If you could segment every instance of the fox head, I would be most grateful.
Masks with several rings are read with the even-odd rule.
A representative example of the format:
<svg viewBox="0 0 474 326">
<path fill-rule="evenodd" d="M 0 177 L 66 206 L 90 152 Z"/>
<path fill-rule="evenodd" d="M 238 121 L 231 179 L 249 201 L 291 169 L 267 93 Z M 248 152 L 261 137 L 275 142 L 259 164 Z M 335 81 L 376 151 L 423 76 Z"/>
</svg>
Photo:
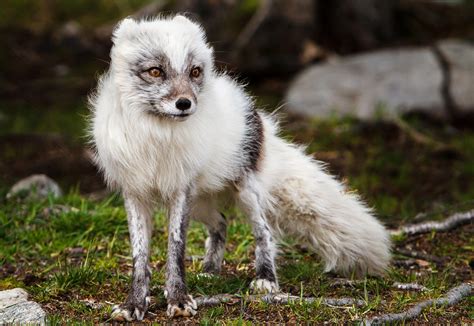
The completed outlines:
<svg viewBox="0 0 474 326">
<path fill-rule="evenodd" d="M 115 29 L 112 37 L 113 45 L 111 52 L 111 74 L 120 96 L 127 109 L 134 110 L 139 110 L 144 113 L 164 119 L 184 120 L 198 110 L 198 99 L 213 71 L 213 49 L 207 44 L 204 31 L 198 24 L 181 15 L 168 18 L 159 18 L 151 20 L 136 21 L 131 18 L 127 18 L 121 21 Z"/>
</svg>

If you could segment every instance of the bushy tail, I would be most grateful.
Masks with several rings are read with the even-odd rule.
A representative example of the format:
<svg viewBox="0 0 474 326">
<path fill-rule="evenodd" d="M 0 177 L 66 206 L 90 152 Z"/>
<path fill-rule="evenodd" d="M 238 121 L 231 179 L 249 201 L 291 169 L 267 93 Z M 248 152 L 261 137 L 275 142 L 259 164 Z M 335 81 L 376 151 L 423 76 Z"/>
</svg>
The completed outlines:
<svg viewBox="0 0 474 326">
<path fill-rule="evenodd" d="M 371 211 L 355 194 L 347 192 L 344 186 L 327 173 L 322 165 L 303 154 L 303 150 L 278 139 L 272 140 L 266 154 L 273 157 L 267 161 L 277 161 L 279 165 L 270 163 L 267 170 L 279 175 L 277 183 L 272 185 L 272 195 L 274 203 L 273 213 L 269 214 L 268 219 L 273 228 L 281 234 L 292 236 L 316 251 L 323 259 L 326 271 L 333 270 L 346 275 L 383 274 L 390 262 L 390 241 L 388 233 L 379 221 L 373 216 Z"/>
</svg>

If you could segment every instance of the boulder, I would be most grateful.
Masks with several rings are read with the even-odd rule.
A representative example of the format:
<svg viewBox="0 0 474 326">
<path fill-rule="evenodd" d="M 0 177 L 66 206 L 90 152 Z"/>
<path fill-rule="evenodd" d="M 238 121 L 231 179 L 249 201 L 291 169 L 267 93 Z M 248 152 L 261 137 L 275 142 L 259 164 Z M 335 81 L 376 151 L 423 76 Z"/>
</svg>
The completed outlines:
<svg viewBox="0 0 474 326">
<path fill-rule="evenodd" d="M 24 198 L 35 199 L 46 198 L 50 194 L 55 197 L 60 197 L 63 193 L 59 185 L 53 180 L 47 176 L 43 174 L 36 174 L 23 179 L 14 184 L 10 190 L 7 194 L 7 199 L 18 196 Z"/>
<path fill-rule="evenodd" d="M 460 113 L 468 113 L 474 111 L 474 48 L 473 44 L 462 42 L 455 40 L 444 40 L 437 45 L 439 49 L 445 58 L 450 68 L 451 79 L 450 88 L 450 92 L 457 108 Z"/>
<path fill-rule="evenodd" d="M 421 111 L 439 117 L 447 117 L 449 112 L 445 107 L 445 101 L 441 91 L 444 75 L 439 61 L 432 48 L 406 48 L 386 50 L 346 57 L 321 64 L 314 65 L 301 72 L 290 85 L 286 98 L 289 111 L 312 117 L 321 117 L 349 115 L 364 119 L 401 114 L 410 111 Z M 457 104 L 465 110 L 474 110 L 474 48 L 470 43 L 452 40 L 439 43 L 439 50 L 446 54 L 452 76 L 450 90 Z"/>
<path fill-rule="evenodd" d="M 28 294 L 24 289 L 18 288 L 8 290 L 0 291 L 0 325 L 9 324 L 35 324 L 44 325 L 45 323 L 46 314 L 39 304 L 32 301 L 28 301 Z"/>
</svg>

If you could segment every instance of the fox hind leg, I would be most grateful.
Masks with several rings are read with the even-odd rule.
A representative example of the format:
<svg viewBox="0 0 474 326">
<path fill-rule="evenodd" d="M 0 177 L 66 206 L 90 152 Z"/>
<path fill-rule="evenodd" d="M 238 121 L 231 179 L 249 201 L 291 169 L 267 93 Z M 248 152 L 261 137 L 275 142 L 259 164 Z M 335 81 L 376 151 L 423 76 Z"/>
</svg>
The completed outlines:
<svg viewBox="0 0 474 326">
<path fill-rule="evenodd" d="M 274 293 L 279 291 L 278 283 L 275 264 L 276 249 L 271 232 L 265 217 L 265 192 L 253 173 L 239 185 L 239 198 L 243 209 L 246 213 L 250 221 L 255 239 L 256 244 L 255 257 L 256 279 L 249 285 L 254 292 Z"/>
<path fill-rule="evenodd" d="M 212 202 L 207 200 L 200 200 L 193 208 L 191 216 L 192 215 L 194 219 L 205 224 L 208 231 L 208 236 L 205 243 L 206 251 L 203 264 L 203 275 L 217 274 L 220 273 L 225 251 L 225 247 L 227 228 L 227 223 L 223 214 L 218 212 Z"/>
</svg>

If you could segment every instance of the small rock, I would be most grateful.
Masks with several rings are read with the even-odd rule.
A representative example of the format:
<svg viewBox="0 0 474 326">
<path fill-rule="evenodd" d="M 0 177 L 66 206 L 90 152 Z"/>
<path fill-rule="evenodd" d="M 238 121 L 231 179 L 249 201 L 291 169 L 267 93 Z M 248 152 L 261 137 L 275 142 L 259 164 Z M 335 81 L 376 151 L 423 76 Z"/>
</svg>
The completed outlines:
<svg viewBox="0 0 474 326">
<path fill-rule="evenodd" d="M 28 295 L 28 293 L 23 289 L 19 288 L 15 288 L 10 290 L 0 291 L 0 309 L 3 309 L 7 307 L 11 306 L 20 302 L 27 301 Z"/>
<path fill-rule="evenodd" d="M 104 304 L 96 301 L 95 299 L 91 299 L 87 298 L 79 301 L 81 302 L 86 306 L 93 309 L 102 309 L 104 306 Z"/>
<path fill-rule="evenodd" d="M 46 314 L 39 304 L 35 302 L 27 300 L 28 294 L 24 289 L 18 288 L 8 290 L 0 291 L 0 325 L 9 324 L 37 324 L 44 325 Z"/>
<path fill-rule="evenodd" d="M 10 190 L 7 195 L 7 199 L 18 196 L 19 197 L 31 199 L 37 199 L 46 198 L 50 194 L 54 197 L 58 197 L 62 196 L 62 191 L 59 185 L 53 180 L 47 176 L 42 174 L 33 175 L 23 179 L 14 184 Z"/>
</svg>

